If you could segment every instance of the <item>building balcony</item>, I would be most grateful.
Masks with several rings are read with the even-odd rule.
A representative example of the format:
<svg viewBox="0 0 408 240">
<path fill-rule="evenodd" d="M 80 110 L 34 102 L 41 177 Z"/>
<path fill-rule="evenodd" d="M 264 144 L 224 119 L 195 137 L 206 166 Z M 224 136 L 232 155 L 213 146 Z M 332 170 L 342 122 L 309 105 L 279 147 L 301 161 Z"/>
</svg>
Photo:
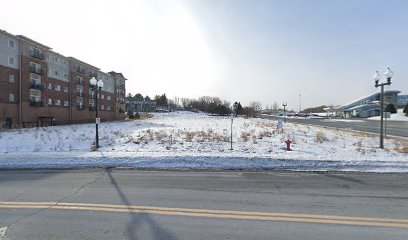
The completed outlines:
<svg viewBox="0 0 408 240">
<path fill-rule="evenodd" d="M 40 67 L 30 66 L 30 72 L 33 73 L 40 75 L 43 75 L 43 69 L 39 68 Z"/>
<path fill-rule="evenodd" d="M 85 108 L 85 106 L 81 104 L 77 104 L 76 106 L 77 110 L 84 110 Z"/>
<path fill-rule="evenodd" d="M 80 85 L 84 85 L 84 81 L 81 79 L 77 79 L 76 83 Z"/>
<path fill-rule="evenodd" d="M 79 68 L 76 69 L 77 73 L 84 74 L 85 74 L 85 69 Z"/>
<path fill-rule="evenodd" d="M 76 96 L 81 97 L 85 96 L 84 95 L 84 93 L 82 92 L 76 92 Z"/>
<path fill-rule="evenodd" d="M 35 107 L 44 107 L 44 103 L 43 101 L 39 101 L 35 99 L 30 99 L 30 106 Z"/>
<path fill-rule="evenodd" d="M 98 75 L 95 73 L 89 72 L 88 76 L 89 74 L 89 77 L 93 78 L 92 77 L 98 78 Z"/>
<path fill-rule="evenodd" d="M 37 58 L 35 59 L 43 60 L 45 59 L 44 54 L 38 51 L 37 51 L 34 50 L 30 51 L 30 57 Z"/>
<path fill-rule="evenodd" d="M 43 84 L 35 82 L 31 81 L 33 82 L 30 82 L 30 87 L 31 89 L 44 90 L 45 86 Z"/>
</svg>

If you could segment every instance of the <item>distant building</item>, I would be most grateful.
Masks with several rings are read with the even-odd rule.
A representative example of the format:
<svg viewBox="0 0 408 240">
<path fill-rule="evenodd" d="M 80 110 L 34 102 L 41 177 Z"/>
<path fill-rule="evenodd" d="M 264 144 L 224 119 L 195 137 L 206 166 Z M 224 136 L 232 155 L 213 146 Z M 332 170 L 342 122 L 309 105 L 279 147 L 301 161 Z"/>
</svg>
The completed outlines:
<svg viewBox="0 0 408 240">
<path fill-rule="evenodd" d="M 114 72 L 106 73 L 96 67 L 72 57 L 66 57 L 52 50 L 51 48 L 22 35 L 13 35 L 0 29 L 0 129 L 5 128 L 30 127 L 87 122 L 95 121 L 95 112 L 94 94 L 90 86 L 89 81 L 93 76 L 102 80 L 104 84 L 98 97 L 99 115 L 102 120 L 113 120 L 124 119 L 125 105 L 124 99 L 125 93 L 125 79 L 122 74 Z"/>
<path fill-rule="evenodd" d="M 371 95 L 359 98 L 349 103 L 336 107 L 335 110 L 336 116 L 343 117 L 357 117 L 366 118 L 374 116 L 380 116 L 380 93 L 376 93 Z M 388 104 L 392 104 L 397 107 L 398 106 L 399 99 L 398 95 L 401 91 L 394 90 L 384 91 L 384 109 Z"/>
<path fill-rule="evenodd" d="M 127 100 L 126 103 L 126 110 L 128 113 L 145 112 L 156 112 L 156 103 L 155 101 L 147 100 L 140 101 L 132 100 Z"/>
</svg>

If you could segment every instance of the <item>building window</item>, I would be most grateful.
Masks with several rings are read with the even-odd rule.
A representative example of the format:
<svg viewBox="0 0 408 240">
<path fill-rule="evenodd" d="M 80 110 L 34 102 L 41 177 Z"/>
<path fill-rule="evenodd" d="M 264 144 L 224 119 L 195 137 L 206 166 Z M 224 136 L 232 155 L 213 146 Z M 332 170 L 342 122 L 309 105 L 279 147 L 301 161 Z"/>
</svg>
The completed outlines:
<svg viewBox="0 0 408 240">
<path fill-rule="evenodd" d="M 56 101 L 55 99 L 55 104 L 56 106 L 60 106 L 61 104 L 61 100 L 57 99 Z"/>
<path fill-rule="evenodd" d="M 52 90 L 52 84 L 50 83 L 48 83 L 48 89 L 51 90 Z"/>
<path fill-rule="evenodd" d="M 57 91 L 61 91 L 61 87 L 58 83 L 55 87 L 56 92 Z"/>
<path fill-rule="evenodd" d="M 15 59 L 13 57 L 9 57 L 9 65 L 14 66 L 15 64 Z"/>
<path fill-rule="evenodd" d="M 15 81 L 15 75 L 11 74 L 10 74 L 8 79 L 10 83 L 14 83 Z"/>
<path fill-rule="evenodd" d="M 14 102 L 15 100 L 15 95 L 12 93 L 10 93 L 9 96 L 9 100 L 10 102 Z"/>
<path fill-rule="evenodd" d="M 111 96 L 107 96 L 107 100 L 111 100 Z"/>
<path fill-rule="evenodd" d="M 59 72 L 57 71 L 55 71 L 55 76 L 58 76 L 59 74 Z"/>
<path fill-rule="evenodd" d="M 52 105 L 52 99 L 49 98 L 48 101 L 48 105 Z"/>
<path fill-rule="evenodd" d="M 68 79 L 68 74 L 64 73 L 64 79 Z"/>
<path fill-rule="evenodd" d="M 111 110 L 111 106 L 109 104 L 107 107 L 108 112 L 109 111 Z"/>
<path fill-rule="evenodd" d="M 105 97 L 102 93 L 101 98 L 102 99 L 106 98 Z"/>
<path fill-rule="evenodd" d="M 64 86 L 64 91 L 65 93 L 69 93 L 69 90 L 68 86 Z"/>
<path fill-rule="evenodd" d="M 69 101 L 68 100 L 64 100 L 64 107 L 68 107 L 69 105 Z"/>
<path fill-rule="evenodd" d="M 101 105 L 101 110 L 104 110 L 104 105 Z"/>
<path fill-rule="evenodd" d="M 15 44 L 14 40 L 9 40 L 9 47 L 14 49 L 15 48 Z"/>
</svg>

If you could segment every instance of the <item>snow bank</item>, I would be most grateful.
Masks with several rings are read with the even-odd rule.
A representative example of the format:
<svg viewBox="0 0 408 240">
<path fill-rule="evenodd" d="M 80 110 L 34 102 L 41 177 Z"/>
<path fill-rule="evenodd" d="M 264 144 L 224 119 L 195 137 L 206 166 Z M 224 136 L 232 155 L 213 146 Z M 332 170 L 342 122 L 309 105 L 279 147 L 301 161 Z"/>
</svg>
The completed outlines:
<svg viewBox="0 0 408 240">
<path fill-rule="evenodd" d="M 408 123 L 408 117 L 404 115 L 406 114 L 404 112 L 403 114 L 403 109 L 398 109 L 397 113 L 393 114 L 391 114 L 389 119 L 386 120 L 389 121 L 407 121 Z M 370 120 L 380 120 L 380 116 L 377 116 L 368 118 L 366 119 Z"/>
</svg>

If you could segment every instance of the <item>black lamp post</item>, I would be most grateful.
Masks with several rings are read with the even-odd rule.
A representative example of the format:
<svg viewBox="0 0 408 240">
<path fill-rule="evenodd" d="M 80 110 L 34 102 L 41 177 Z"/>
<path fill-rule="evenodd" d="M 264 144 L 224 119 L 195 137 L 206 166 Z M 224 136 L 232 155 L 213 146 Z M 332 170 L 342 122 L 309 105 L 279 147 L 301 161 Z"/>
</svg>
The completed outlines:
<svg viewBox="0 0 408 240">
<path fill-rule="evenodd" d="M 286 102 L 282 103 L 282 105 L 284 108 L 284 114 L 283 112 L 284 119 L 285 124 L 286 122 L 286 110 L 287 102 L 285 103 Z"/>
<path fill-rule="evenodd" d="M 99 147 L 99 143 L 98 126 L 99 122 L 98 115 L 98 94 L 101 90 L 103 86 L 103 82 L 102 79 L 97 80 L 94 76 L 90 80 L 90 85 L 92 90 L 94 94 L 95 106 L 95 119 L 96 127 L 95 146 L 97 150 Z"/>
<path fill-rule="evenodd" d="M 384 102 L 384 86 L 387 85 L 391 85 L 391 80 L 393 73 L 390 69 L 389 66 L 387 70 L 384 74 L 387 80 L 387 81 L 383 83 L 379 83 L 380 78 L 381 80 L 381 75 L 380 75 L 377 70 L 376 72 L 373 76 L 373 78 L 375 81 L 375 87 L 381 87 L 380 100 L 380 113 L 381 119 L 380 124 L 380 148 L 384 148 L 383 141 L 383 122 Z"/>
</svg>

